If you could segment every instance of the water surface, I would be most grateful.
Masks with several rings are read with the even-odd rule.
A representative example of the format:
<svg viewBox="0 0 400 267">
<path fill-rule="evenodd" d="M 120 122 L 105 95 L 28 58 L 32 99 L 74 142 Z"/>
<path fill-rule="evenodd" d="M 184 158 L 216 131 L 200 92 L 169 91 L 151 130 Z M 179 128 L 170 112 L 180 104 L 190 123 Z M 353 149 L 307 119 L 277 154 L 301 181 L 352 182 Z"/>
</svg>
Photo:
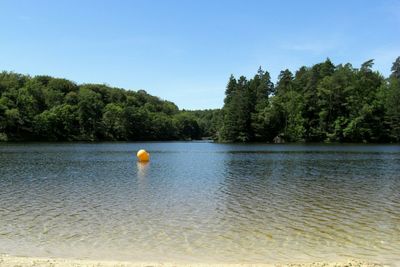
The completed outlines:
<svg viewBox="0 0 400 267">
<path fill-rule="evenodd" d="M 234 145 L 190 142 L 186 143 L 173 142 L 165 143 L 39 144 L 0 144 L 0 252 L 14 255 L 145 261 L 253 263 L 263 262 L 267 263 L 330 260 L 356 258 L 394 264 L 400 262 L 400 146 L 390 145 Z M 136 163 L 135 151 L 145 147 L 151 154 L 151 162 L 147 164 Z"/>
</svg>

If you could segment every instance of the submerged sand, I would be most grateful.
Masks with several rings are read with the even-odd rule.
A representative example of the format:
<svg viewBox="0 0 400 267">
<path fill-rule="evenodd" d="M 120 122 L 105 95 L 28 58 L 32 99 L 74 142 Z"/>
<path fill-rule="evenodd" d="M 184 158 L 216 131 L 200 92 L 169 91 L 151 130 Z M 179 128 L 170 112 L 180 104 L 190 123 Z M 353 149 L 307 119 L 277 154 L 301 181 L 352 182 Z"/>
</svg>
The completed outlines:
<svg viewBox="0 0 400 267">
<path fill-rule="evenodd" d="M 273 264 L 210 264 L 212 263 L 204 264 L 196 263 L 192 264 L 172 263 L 131 262 L 115 261 L 105 261 L 85 260 L 63 259 L 42 258 L 26 257 L 19 257 L 4 255 L 0 255 L 0 266 L 3 267 L 45 267 L 112 267 L 148 267 L 152 266 L 157 267 L 207 267 L 211 266 L 222 267 L 253 267 L 257 266 L 268 267 L 371 267 L 386 266 L 382 264 L 361 261 L 351 260 L 344 262 L 323 262 L 305 263 Z"/>
</svg>

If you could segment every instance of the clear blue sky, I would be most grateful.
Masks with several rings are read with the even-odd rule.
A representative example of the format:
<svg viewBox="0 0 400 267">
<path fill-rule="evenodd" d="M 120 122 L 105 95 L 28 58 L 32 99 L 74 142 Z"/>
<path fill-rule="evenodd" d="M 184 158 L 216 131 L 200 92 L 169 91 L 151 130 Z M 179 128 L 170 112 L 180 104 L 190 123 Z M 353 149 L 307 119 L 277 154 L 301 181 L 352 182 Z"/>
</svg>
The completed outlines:
<svg viewBox="0 0 400 267">
<path fill-rule="evenodd" d="M 375 59 L 375 68 L 385 75 L 389 74 L 391 64 L 400 53 L 400 0 L 394 0 L 290 1 L 244 0 L 240 1 L 230 0 L 132 1 L 69 0 L 45 1 L 0 0 L 0 69 L 33 75 L 44 74 L 70 79 L 78 83 L 103 83 L 132 90 L 144 89 L 149 93 L 174 102 L 181 108 L 195 109 L 200 108 L 215 108 L 222 107 L 225 87 L 230 74 L 252 76 L 260 65 L 270 72 L 274 83 L 281 69 L 288 68 L 293 71 L 303 65 L 311 65 L 330 57 L 335 64 L 350 62 L 356 66 L 369 59 Z"/>
</svg>

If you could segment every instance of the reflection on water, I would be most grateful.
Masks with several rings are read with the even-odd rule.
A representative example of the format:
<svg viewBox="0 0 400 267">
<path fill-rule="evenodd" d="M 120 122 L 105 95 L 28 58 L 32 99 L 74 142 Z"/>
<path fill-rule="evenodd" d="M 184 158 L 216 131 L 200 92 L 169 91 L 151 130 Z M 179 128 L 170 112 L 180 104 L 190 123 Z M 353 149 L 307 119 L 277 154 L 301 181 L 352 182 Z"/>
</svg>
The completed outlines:
<svg viewBox="0 0 400 267">
<path fill-rule="evenodd" d="M 147 174 L 149 162 L 139 162 L 138 160 L 137 165 L 137 173 L 138 179 L 145 179 Z"/>
<path fill-rule="evenodd" d="M 147 143 L 146 148 L 153 155 L 150 163 L 136 163 L 135 152 L 144 144 L 119 143 L 115 144 L 48 144 L 0 145 L 0 253 L 24 255 L 126 260 L 204 262 L 272 262 L 334 260 L 357 258 L 393 263 L 400 261 L 400 147 L 396 146 L 248 145 L 224 145 L 208 143 Z"/>
</svg>

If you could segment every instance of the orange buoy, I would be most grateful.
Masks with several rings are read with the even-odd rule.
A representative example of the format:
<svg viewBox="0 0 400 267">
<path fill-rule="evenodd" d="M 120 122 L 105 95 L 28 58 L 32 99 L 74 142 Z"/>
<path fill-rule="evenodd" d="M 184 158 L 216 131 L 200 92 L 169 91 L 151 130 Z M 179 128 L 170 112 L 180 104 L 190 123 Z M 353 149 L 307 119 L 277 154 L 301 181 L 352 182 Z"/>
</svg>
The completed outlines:
<svg viewBox="0 0 400 267">
<path fill-rule="evenodd" d="M 137 154 L 138 161 L 142 162 L 146 162 L 150 160 L 150 155 L 146 150 L 142 149 L 138 151 Z"/>
</svg>

